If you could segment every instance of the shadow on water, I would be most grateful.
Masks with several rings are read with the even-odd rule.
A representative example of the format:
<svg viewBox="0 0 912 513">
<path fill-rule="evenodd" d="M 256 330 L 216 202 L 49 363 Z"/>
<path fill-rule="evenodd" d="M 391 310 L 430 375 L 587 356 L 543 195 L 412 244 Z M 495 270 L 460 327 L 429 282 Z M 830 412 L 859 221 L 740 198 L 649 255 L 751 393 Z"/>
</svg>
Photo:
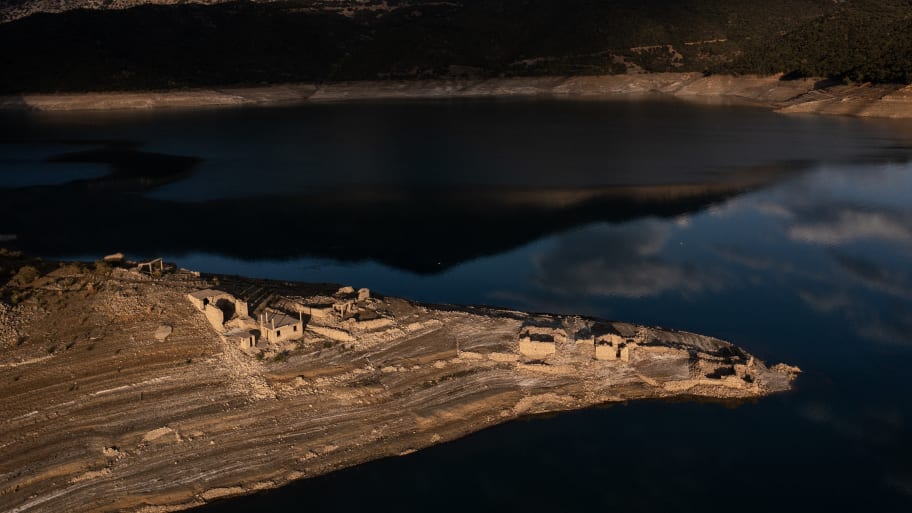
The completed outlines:
<svg viewBox="0 0 912 513">
<path fill-rule="evenodd" d="M 449 186 L 445 187 L 369 186 L 323 187 L 312 193 L 216 199 L 189 203 L 151 198 L 140 194 L 188 177 L 200 161 L 196 158 L 140 151 L 129 143 L 113 144 L 106 142 L 104 147 L 58 154 L 47 159 L 54 163 L 92 163 L 108 165 L 110 173 L 102 177 L 76 180 L 65 184 L 0 189 L 0 213 L 7 232 L 20 234 L 15 247 L 46 256 L 97 255 L 120 251 L 144 255 L 206 251 L 243 259 L 286 259 L 307 256 L 349 261 L 373 260 L 418 273 L 435 273 L 472 259 L 505 251 L 551 234 L 596 221 L 618 222 L 643 217 L 673 217 L 698 211 L 726 199 L 773 182 L 809 165 L 803 162 L 787 162 L 778 167 L 760 167 L 727 174 L 724 181 L 701 184 L 581 187 Z"/>
<path fill-rule="evenodd" d="M 27 177 L 33 169 L 46 174 L 88 166 L 107 175 L 74 175 L 71 182 L 0 189 L 0 232 L 18 234 L 17 247 L 44 256 L 98 255 L 121 251 L 137 255 L 185 255 L 203 252 L 246 261 L 324 258 L 346 263 L 373 261 L 416 273 L 433 274 L 482 256 L 493 255 L 594 222 L 618 223 L 639 218 L 672 218 L 701 211 L 749 191 L 770 185 L 827 161 L 847 162 L 856 159 L 904 162 L 909 157 L 894 135 L 874 126 L 862 139 L 857 123 L 780 116 L 754 109 L 707 108 L 668 102 L 456 101 L 314 105 L 293 108 L 141 113 L 21 113 L 0 117 L 0 145 L 4 145 L 6 176 Z"/>
<path fill-rule="evenodd" d="M 178 181 L 188 176 L 199 162 L 199 158 L 168 155 L 140 151 L 131 147 L 130 142 L 99 149 L 93 149 L 62 154 L 49 158 L 48 162 L 61 164 L 74 163 L 85 163 L 102 164 L 110 167 L 110 173 L 100 178 L 77 180 L 58 187 L 69 195 L 77 194 L 82 190 L 111 193 L 142 192 L 159 186 Z"/>
</svg>

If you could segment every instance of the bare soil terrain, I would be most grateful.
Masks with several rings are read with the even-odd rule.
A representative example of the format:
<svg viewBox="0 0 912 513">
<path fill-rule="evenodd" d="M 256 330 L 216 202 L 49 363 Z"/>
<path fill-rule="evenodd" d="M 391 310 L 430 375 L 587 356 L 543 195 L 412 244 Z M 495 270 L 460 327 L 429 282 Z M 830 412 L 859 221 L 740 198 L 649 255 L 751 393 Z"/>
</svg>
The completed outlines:
<svg viewBox="0 0 912 513">
<path fill-rule="evenodd" d="M 728 342 L 695 334 L 573 316 L 538 315 L 484 307 L 431 306 L 331 285 L 289 283 L 207 275 L 175 269 L 148 274 L 121 263 L 67 264 L 28 259 L 5 251 L 0 260 L 0 359 L 0 511 L 176 511 L 224 497 L 248 493 L 379 458 L 405 454 L 525 415 L 582 408 L 609 402 L 689 396 L 728 399 L 754 398 L 789 389 L 799 370 L 782 364 L 770 367 Z M 301 339 L 244 348 L 220 331 L 186 297 L 203 289 L 217 289 L 245 301 L 253 318 L 272 308 L 301 318 L 305 328 Z"/>
<path fill-rule="evenodd" d="M 225 107 L 381 100 L 419 100 L 457 98 L 482 98 L 537 97 L 575 99 L 627 99 L 657 95 L 689 102 L 750 105 L 767 108 L 784 113 L 807 113 L 885 118 L 912 118 L 912 87 L 895 84 L 842 85 L 813 78 L 782 80 L 781 75 L 759 76 L 704 75 L 700 73 L 644 73 L 623 75 L 530 77 L 436 80 L 327 82 L 320 84 L 308 83 L 247 87 L 152 91 L 40 94 L 0 96 L 0 109 L 49 111 L 118 110 L 177 108 Z"/>
</svg>

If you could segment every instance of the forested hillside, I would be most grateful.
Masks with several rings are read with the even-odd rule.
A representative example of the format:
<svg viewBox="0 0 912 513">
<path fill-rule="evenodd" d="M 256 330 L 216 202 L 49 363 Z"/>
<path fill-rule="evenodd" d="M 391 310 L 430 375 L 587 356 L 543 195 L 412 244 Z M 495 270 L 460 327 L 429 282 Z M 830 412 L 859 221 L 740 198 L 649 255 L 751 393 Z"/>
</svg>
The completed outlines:
<svg viewBox="0 0 912 513">
<path fill-rule="evenodd" d="M 100 0 L 65 2 L 6 0 L 0 3 L 6 23 L 0 24 L 0 90 L 4 92 L 134 89 L 308 81 L 399 79 L 695 71 L 711 73 L 786 73 L 786 77 L 817 76 L 853 82 L 909 82 L 912 78 L 912 0 L 463 0 L 459 2 L 311 0 L 260 3 L 219 1 L 211 5 L 165 1 L 168 5 L 147 5 L 141 0 Z M 63 7 L 92 6 L 55 12 Z"/>
</svg>

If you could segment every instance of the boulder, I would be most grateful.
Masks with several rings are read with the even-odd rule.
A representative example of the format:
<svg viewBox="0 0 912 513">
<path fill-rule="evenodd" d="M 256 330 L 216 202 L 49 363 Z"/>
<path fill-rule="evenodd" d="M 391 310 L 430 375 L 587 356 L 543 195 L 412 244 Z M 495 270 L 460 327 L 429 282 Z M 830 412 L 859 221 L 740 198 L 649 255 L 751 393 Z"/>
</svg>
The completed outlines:
<svg viewBox="0 0 912 513">
<path fill-rule="evenodd" d="M 167 325 L 160 325 L 154 333 L 154 338 L 159 341 L 165 341 L 172 332 L 172 327 Z"/>
</svg>

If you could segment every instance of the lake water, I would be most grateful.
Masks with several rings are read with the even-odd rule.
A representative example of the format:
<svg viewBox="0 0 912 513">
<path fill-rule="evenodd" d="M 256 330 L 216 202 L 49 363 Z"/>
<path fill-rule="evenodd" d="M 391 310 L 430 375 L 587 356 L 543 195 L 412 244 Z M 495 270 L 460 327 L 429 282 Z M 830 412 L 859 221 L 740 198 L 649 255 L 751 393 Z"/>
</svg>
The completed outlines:
<svg viewBox="0 0 912 513">
<path fill-rule="evenodd" d="M 912 123 L 780 115 L 751 108 L 696 106 L 672 102 L 444 101 L 320 105 L 288 108 L 92 114 L 3 114 L 0 118 L 0 243 L 50 257 L 94 258 L 119 250 L 136 257 L 162 256 L 184 267 L 222 274 L 343 283 L 430 302 L 499 305 L 528 310 L 584 314 L 692 331 L 728 339 L 769 362 L 784 361 L 804 369 L 794 391 L 747 404 L 637 402 L 510 423 L 407 456 L 374 462 L 265 493 L 211 504 L 205 511 L 593 511 L 912 511 L 912 260 Z"/>
</svg>

